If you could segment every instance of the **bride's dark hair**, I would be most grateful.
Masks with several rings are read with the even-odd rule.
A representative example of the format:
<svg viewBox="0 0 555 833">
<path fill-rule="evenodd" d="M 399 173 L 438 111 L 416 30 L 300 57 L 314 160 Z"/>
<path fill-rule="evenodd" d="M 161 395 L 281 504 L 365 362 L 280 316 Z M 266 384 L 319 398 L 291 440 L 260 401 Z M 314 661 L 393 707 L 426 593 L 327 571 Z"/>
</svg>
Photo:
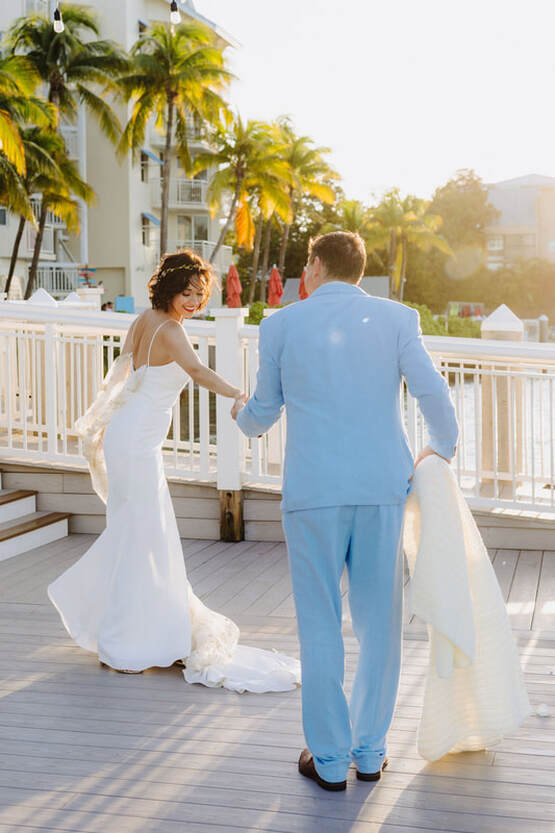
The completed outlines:
<svg viewBox="0 0 555 833">
<path fill-rule="evenodd" d="M 172 298 L 186 289 L 194 282 L 200 283 L 203 291 L 203 299 L 199 309 L 204 309 L 208 302 L 213 286 L 217 281 L 210 264 L 197 254 L 187 249 L 183 249 L 177 252 L 163 255 L 156 271 L 147 284 L 152 308 L 167 311 Z"/>
</svg>

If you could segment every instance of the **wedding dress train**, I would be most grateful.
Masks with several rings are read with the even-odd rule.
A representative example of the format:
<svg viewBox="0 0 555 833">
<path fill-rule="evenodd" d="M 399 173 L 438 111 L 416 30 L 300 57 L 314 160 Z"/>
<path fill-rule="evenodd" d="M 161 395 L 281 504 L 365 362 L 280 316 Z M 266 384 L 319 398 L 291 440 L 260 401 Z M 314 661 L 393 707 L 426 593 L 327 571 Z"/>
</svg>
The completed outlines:
<svg viewBox="0 0 555 833">
<path fill-rule="evenodd" d="M 123 354 L 115 360 L 93 405 L 76 424 L 90 468 L 94 488 L 106 504 L 106 528 L 82 558 L 49 586 L 48 593 L 70 635 L 81 648 L 97 653 L 100 660 L 113 668 L 138 671 L 151 667 L 167 667 L 182 658 L 185 662 L 184 678 L 189 682 L 255 692 L 292 690 L 301 682 L 299 661 L 278 653 L 238 645 L 239 630 L 233 621 L 207 608 L 194 594 L 187 576 L 177 524 L 163 467 L 162 444 L 170 427 L 172 408 L 189 378 L 176 362 L 158 366 L 149 366 L 151 344 L 162 323 L 152 335 L 146 364 L 135 371 L 131 354 Z"/>
</svg>

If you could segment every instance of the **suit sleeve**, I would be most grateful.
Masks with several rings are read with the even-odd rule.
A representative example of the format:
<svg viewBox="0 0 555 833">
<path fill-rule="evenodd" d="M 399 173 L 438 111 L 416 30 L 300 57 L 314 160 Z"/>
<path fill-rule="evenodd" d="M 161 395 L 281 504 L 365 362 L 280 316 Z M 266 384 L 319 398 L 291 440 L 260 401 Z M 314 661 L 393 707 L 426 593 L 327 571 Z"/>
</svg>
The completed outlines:
<svg viewBox="0 0 555 833">
<path fill-rule="evenodd" d="M 455 409 L 451 401 L 448 384 L 436 368 L 423 342 L 418 310 L 410 310 L 411 314 L 408 322 L 400 333 L 399 358 L 401 374 L 405 379 L 409 393 L 417 400 L 427 426 L 430 438 L 430 447 L 441 456 L 450 459 L 454 456 L 459 432 Z"/>
<path fill-rule="evenodd" d="M 272 319 L 268 319 L 260 323 L 259 340 L 259 365 L 255 392 L 248 401 L 244 408 L 238 414 L 237 423 L 242 432 L 249 437 L 254 437 L 267 432 L 280 417 L 283 409 L 284 403 L 281 381 L 281 374 L 274 337 L 268 327 Z"/>
</svg>

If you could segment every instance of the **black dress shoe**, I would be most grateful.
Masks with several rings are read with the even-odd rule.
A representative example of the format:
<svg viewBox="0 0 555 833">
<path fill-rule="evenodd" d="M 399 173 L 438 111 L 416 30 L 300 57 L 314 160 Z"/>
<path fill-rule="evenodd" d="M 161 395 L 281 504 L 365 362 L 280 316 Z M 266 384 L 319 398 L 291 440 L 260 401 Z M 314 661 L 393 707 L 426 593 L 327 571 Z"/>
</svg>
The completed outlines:
<svg viewBox="0 0 555 833">
<path fill-rule="evenodd" d="M 388 758 L 384 758 L 381 768 L 377 772 L 371 773 L 367 773 L 361 772 L 357 769 L 356 775 L 358 780 L 363 781 L 376 781 L 380 779 L 383 771 L 388 765 Z"/>
<path fill-rule="evenodd" d="M 329 791 L 342 791 L 346 789 L 346 780 L 338 782 L 333 782 L 327 781 L 320 777 L 316 770 L 313 757 L 308 748 L 305 748 L 300 755 L 298 767 L 299 771 L 302 775 L 315 781 L 322 788 Z"/>
</svg>

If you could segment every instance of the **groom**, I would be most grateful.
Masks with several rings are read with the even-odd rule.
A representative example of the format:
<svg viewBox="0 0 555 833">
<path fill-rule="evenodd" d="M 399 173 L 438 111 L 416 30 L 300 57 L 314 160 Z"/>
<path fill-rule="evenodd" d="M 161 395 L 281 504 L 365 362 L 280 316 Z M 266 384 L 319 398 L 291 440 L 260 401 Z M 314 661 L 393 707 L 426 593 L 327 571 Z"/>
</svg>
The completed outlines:
<svg viewBox="0 0 555 833">
<path fill-rule="evenodd" d="M 287 307 L 261 322 L 257 389 L 243 408 L 240 402 L 232 412 L 244 434 L 253 437 L 267 431 L 279 418 L 285 405 L 287 413 L 287 435 L 282 508 L 296 607 L 301 648 L 303 724 L 307 745 L 299 760 L 299 771 L 327 790 L 344 790 L 351 759 L 361 780 L 377 780 L 386 764 L 386 734 L 391 723 L 399 680 L 402 634 L 403 554 L 400 540 L 403 514 L 414 466 L 403 424 L 400 396 L 402 376 L 412 396 L 417 398 L 429 432 L 430 444 L 417 460 L 433 452 L 448 460 L 454 456 L 458 427 L 447 384 L 435 368 L 421 338 L 418 312 L 401 304 L 367 295 L 359 286 L 366 262 L 365 245 L 357 233 L 333 232 L 311 240 L 305 283 L 310 298 Z M 340 581 L 345 565 L 349 576 L 349 599 L 354 632 L 361 647 L 350 705 L 343 694 L 344 654 Z"/>
</svg>

